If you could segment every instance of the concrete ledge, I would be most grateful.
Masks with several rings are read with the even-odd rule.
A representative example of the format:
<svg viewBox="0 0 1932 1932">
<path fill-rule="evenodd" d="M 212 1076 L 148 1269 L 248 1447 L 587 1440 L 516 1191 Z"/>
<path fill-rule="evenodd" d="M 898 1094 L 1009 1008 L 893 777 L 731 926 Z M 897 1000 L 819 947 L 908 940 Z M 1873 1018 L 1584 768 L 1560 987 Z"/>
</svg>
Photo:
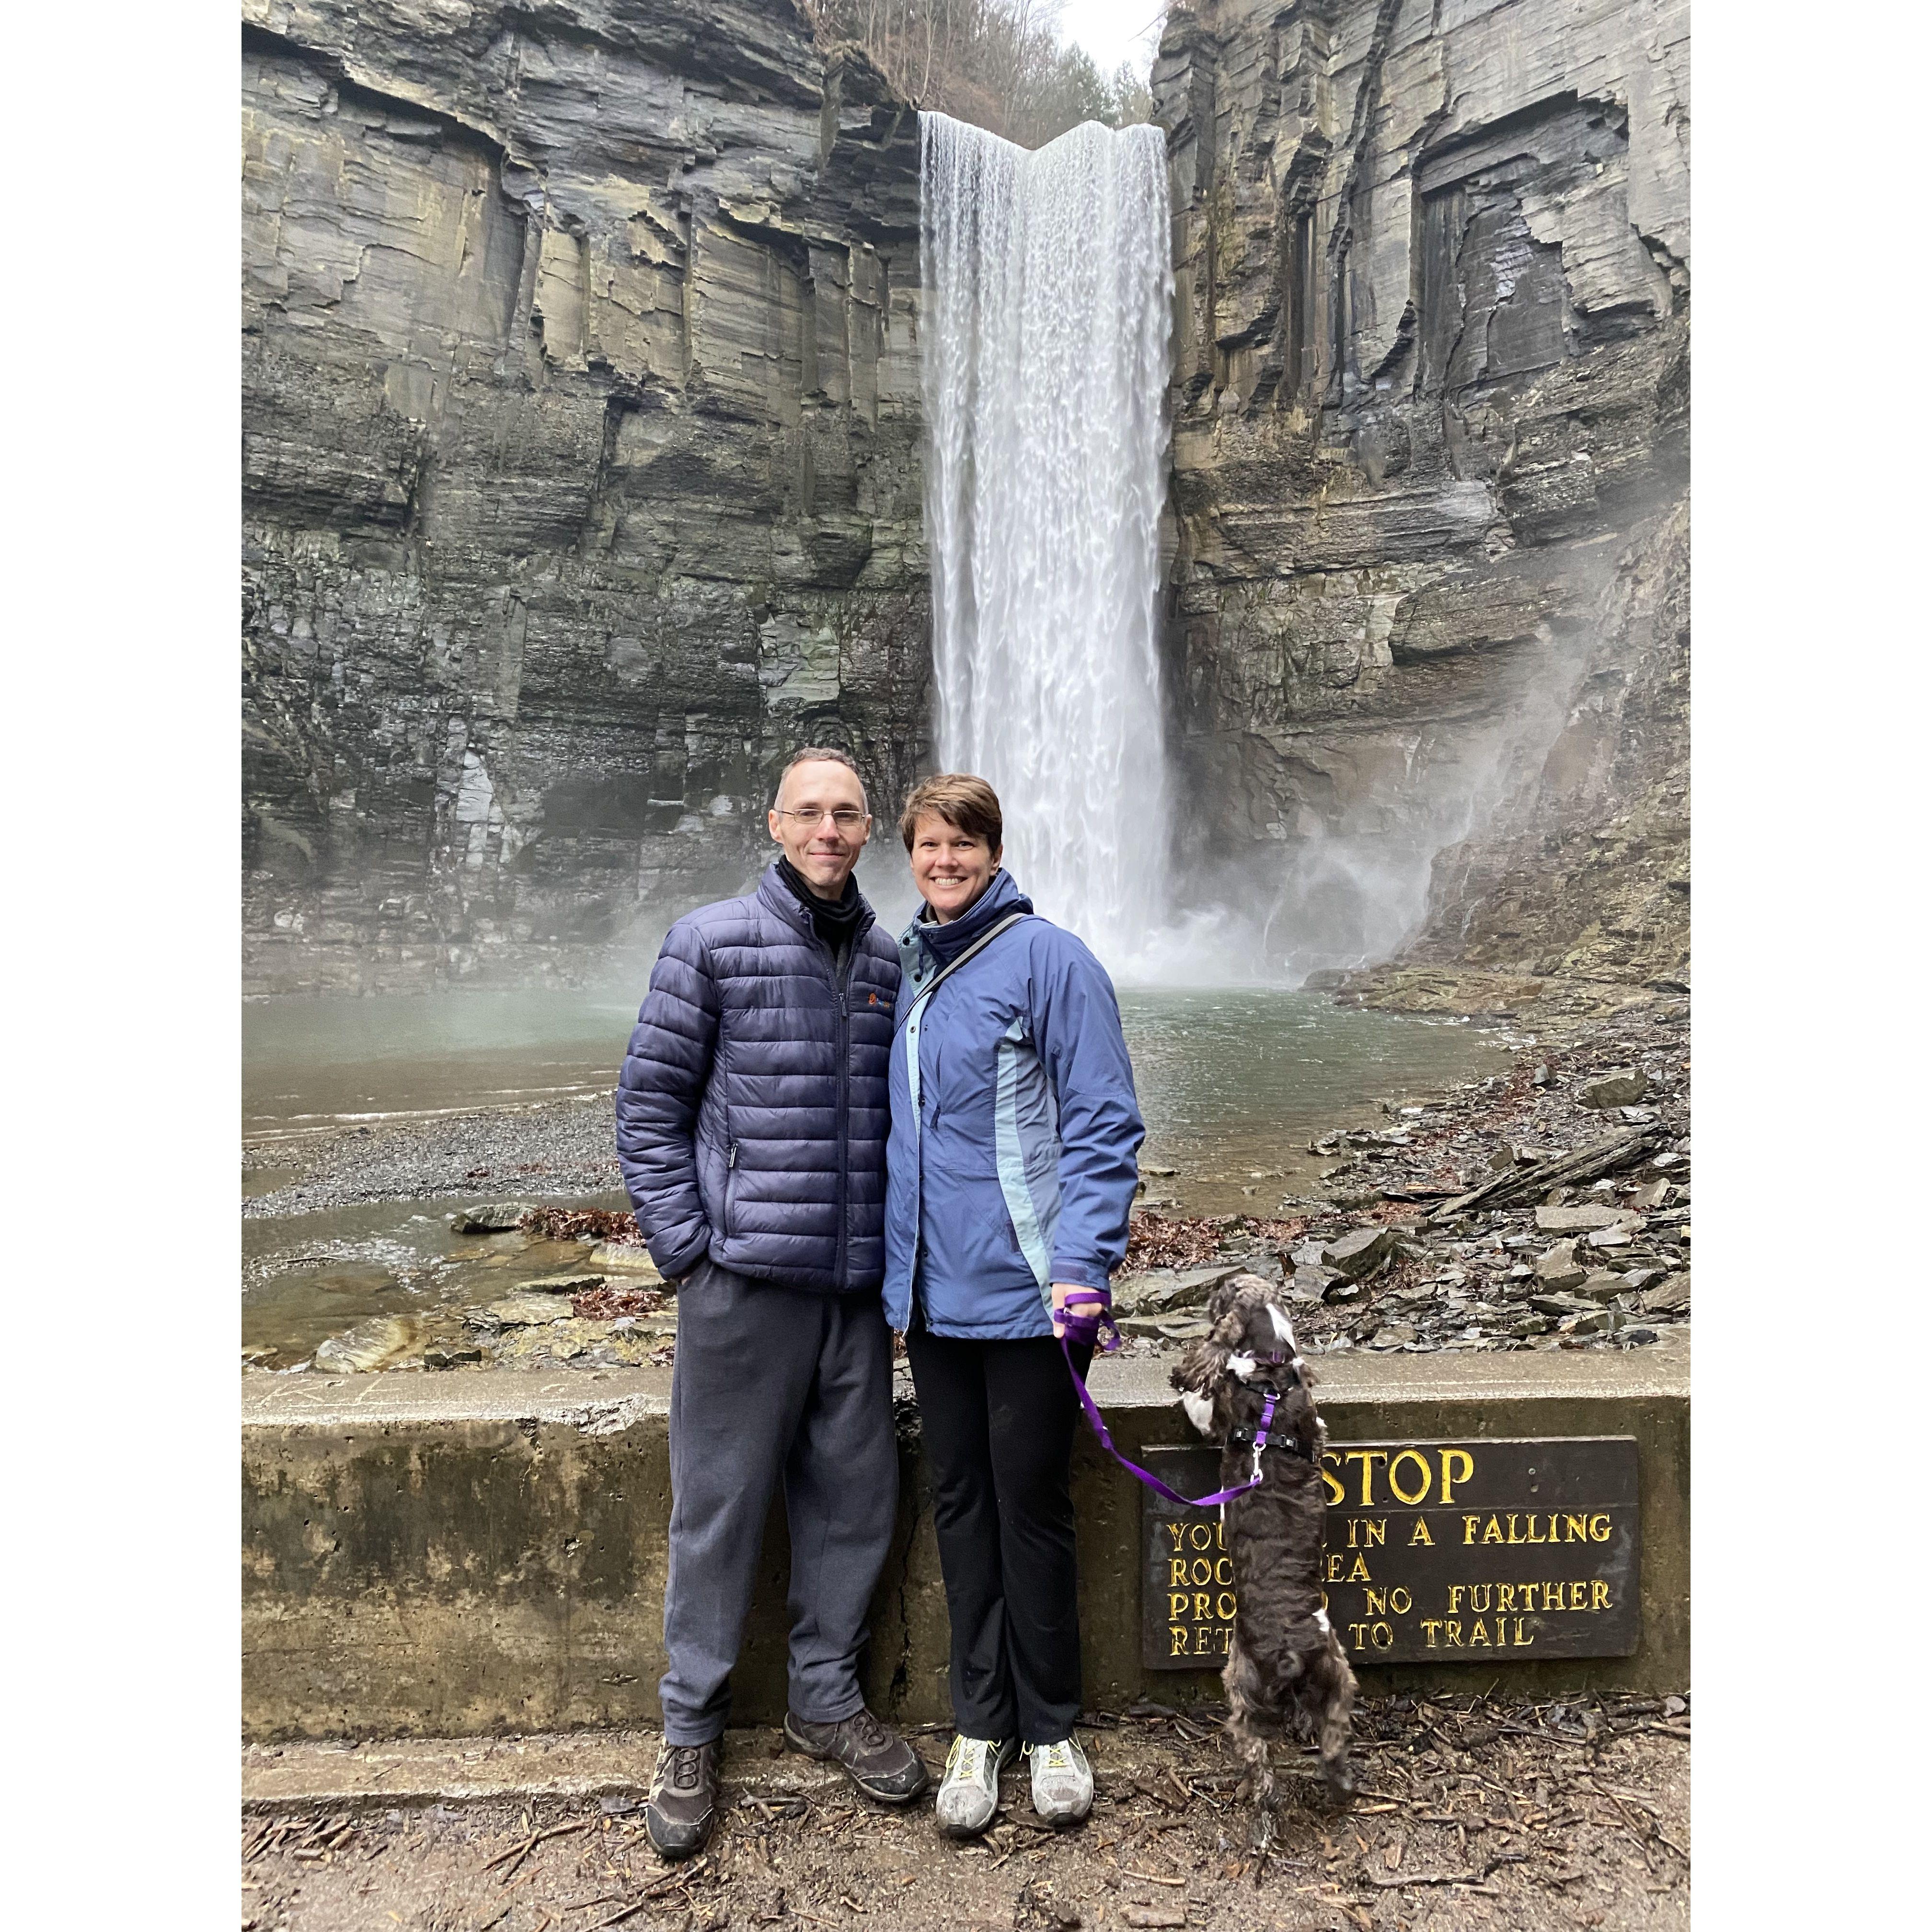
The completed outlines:
<svg viewBox="0 0 1932 1932">
<path fill-rule="evenodd" d="M 250 1738 L 475 1736 L 654 1726 L 668 1509 L 668 1372 L 638 1372 L 243 1378 L 244 1719 Z M 1642 1645 L 1630 1658 L 1364 1668 L 1365 1691 L 1409 1687 L 1484 1690 L 1500 1675 L 1513 1696 L 1557 1694 L 1592 1688 L 1666 1692 L 1688 1686 L 1688 1334 L 1673 1331 L 1652 1348 L 1622 1353 L 1335 1357 L 1320 1361 L 1320 1397 L 1333 1439 L 1631 1434 L 1642 1459 Z M 1118 1708 L 1144 1696 L 1172 1705 L 1220 1696 L 1217 1676 L 1140 1669 L 1140 1492 L 1083 1430 L 1076 1453 L 1085 1696 L 1091 1706 Z M 900 1403 L 901 1521 L 874 1604 L 866 1686 L 874 1708 L 914 1724 L 946 1718 L 946 1617 L 920 1448 L 916 1405 Z M 734 1698 L 736 1721 L 774 1724 L 784 1711 L 785 1536 L 775 1510 Z M 1124 1454 L 1185 1436 L 1162 1360 L 1100 1363 L 1091 1384 Z"/>
<path fill-rule="evenodd" d="M 349 1743 L 302 1741 L 244 1747 L 242 1798 L 245 1808 L 262 1811 L 344 1810 L 551 1798 L 580 1802 L 608 1796 L 640 1802 L 647 1796 L 661 1737 L 656 1731 L 600 1730 L 512 1738 L 411 1738 Z M 780 1731 L 765 1728 L 733 1730 L 727 1736 L 722 1784 L 726 1792 L 818 1795 L 850 1790 L 842 1770 L 786 1750 Z"/>
</svg>

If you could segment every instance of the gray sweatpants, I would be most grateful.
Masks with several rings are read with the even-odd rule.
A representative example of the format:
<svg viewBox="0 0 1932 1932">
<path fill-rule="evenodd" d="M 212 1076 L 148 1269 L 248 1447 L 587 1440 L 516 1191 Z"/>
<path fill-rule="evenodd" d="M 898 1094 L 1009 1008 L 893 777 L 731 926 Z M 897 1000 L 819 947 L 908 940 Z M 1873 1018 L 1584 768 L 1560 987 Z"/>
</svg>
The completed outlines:
<svg viewBox="0 0 1932 1932">
<path fill-rule="evenodd" d="M 706 1261 L 681 1288 L 669 1428 L 673 1501 L 664 1617 L 668 1668 L 658 1688 L 668 1743 L 695 1745 L 719 1737 L 727 1722 L 729 1676 L 738 1656 L 773 1487 L 782 1474 L 791 1551 L 788 1706 L 799 1719 L 818 1724 L 842 1721 L 862 1707 L 856 1662 L 867 1636 L 865 1614 L 892 1532 L 898 1492 L 889 1334 L 877 1292 L 842 1297 L 794 1289 L 741 1276 Z"/>
</svg>

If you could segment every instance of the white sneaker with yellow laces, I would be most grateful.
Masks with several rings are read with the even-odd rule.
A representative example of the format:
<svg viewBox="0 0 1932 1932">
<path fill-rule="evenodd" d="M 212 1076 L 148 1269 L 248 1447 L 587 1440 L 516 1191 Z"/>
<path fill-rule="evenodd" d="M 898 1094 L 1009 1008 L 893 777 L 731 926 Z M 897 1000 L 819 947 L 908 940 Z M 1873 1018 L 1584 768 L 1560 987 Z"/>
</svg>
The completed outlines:
<svg viewBox="0 0 1932 1932">
<path fill-rule="evenodd" d="M 1017 1754 L 1018 1747 L 1015 1739 L 999 1742 L 961 1736 L 956 1736 L 948 1756 L 944 1776 L 936 1798 L 936 1817 L 940 1829 L 952 1837 L 971 1837 L 985 1830 L 994 1815 L 999 1802 L 999 1774 Z"/>
<path fill-rule="evenodd" d="M 1094 1796 L 1092 1771 L 1079 1745 L 1070 1737 L 1050 1744 L 1025 1747 L 1030 1761 L 1032 1798 L 1035 1813 L 1045 1822 L 1057 1826 L 1076 1823 L 1089 1815 Z"/>
</svg>

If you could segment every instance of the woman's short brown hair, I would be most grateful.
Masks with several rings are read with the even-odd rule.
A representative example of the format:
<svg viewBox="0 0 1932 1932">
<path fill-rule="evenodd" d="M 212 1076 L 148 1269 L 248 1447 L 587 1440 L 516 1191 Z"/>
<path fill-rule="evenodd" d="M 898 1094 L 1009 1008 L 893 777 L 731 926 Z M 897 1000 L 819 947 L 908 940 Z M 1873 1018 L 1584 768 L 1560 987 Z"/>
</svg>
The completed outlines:
<svg viewBox="0 0 1932 1932">
<path fill-rule="evenodd" d="M 965 773 L 944 773 L 922 780 L 908 794 L 899 819 L 899 831 L 908 854 L 912 850 L 917 822 L 922 815 L 934 814 L 961 832 L 986 839 L 990 851 L 998 852 L 1002 844 L 1003 820 L 999 800 L 991 786 L 982 778 Z"/>
</svg>

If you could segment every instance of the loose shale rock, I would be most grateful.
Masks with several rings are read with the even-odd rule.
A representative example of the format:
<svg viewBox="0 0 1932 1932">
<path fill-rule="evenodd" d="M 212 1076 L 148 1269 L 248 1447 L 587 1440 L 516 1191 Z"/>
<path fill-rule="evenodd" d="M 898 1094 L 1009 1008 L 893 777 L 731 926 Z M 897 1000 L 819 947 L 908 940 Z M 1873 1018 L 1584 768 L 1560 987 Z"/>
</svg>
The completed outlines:
<svg viewBox="0 0 1932 1932">
<path fill-rule="evenodd" d="M 1372 1273 L 1394 1250 L 1398 1238 L 1394 1229 L 1382 1225 L 1356 1228 L 1323 1246 L 1320 1252 L 1320 1262 L 1351 1280 L 1360 1280 Z"/>
<path fill-rule="evenodd" d="M 1632 1106 L 1642 1100 L 1650 1088 L 1647 1076 L 1640 1070 L 1618 1070 L 1590 1082 L 1582 1087 L 1577 1096 L 1582 1106 L 1598 1110 Z"/>
<path fill-rule="evenodd" d="M 467 1234 L 489 1234 L 515 1232 L 524 1216 L 535 1210 L 537 1204 L 527 1199 L 477 1204 L 460 1210 L 451 1219 L 454 1232 Z"/>
<path fill-rule="evenodd" d="M 415 1316 L 376 1316 L 356 1325 L 345 1334 L 325 1341 L 316 1351 L 314 1362 L 316 1370 L 340 1372 L 365 1372 L 382 1369 L 403 1359 L 415 1348 L 422 1333 L 423 1322 Z"/>
</svg>

